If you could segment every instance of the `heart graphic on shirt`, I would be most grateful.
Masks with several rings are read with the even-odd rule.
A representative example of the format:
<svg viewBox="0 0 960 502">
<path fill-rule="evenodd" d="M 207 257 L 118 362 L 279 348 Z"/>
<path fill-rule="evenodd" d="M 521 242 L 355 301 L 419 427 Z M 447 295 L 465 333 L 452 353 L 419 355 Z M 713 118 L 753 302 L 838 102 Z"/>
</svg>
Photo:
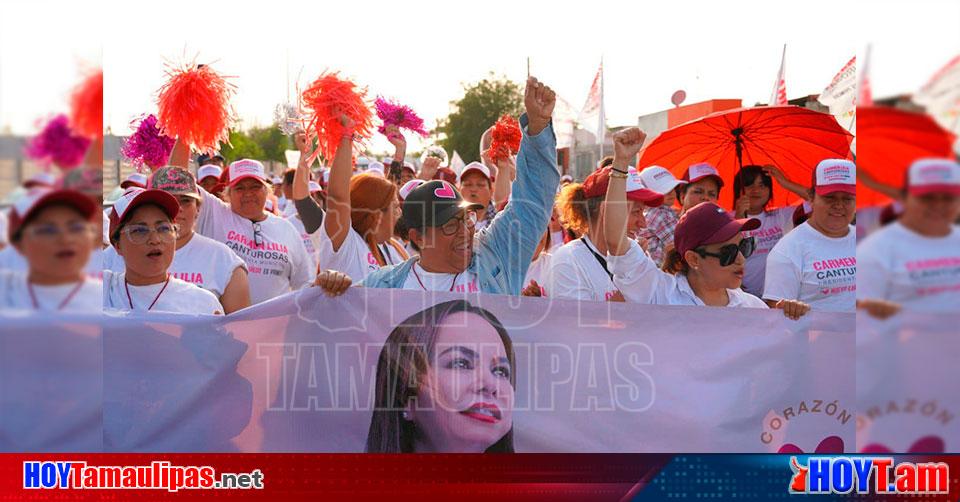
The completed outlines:
<svg viewBox="0 0 960 502">
<path fill-rule="evenodd" d="M 826 289 L 821 289 L 821 293 L 826 295 L 827 294 L 828 294 L 830 290 L 828 288 Z"/>
<path fill-rule="evenodd" d="M 456 194 L 452 186 L 445 181 L 441 181 L 442 187 L 435 189 L 434 193 L 436 197 L 446 199 L 456 199 Z"/>
</svg>

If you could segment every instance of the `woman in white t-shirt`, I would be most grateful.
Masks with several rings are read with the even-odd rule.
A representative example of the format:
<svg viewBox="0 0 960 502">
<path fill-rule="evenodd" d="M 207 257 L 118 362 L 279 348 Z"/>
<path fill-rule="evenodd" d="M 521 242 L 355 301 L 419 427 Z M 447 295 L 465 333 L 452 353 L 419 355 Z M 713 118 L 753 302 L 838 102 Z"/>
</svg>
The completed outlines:
<svg viewBox="0 0 960 502">
<path fill-rule="evenodd" d="M 103 306 L 104 310 L 169 312 L 187 314 L 223 314 L 223 308 L 214 294 L 192 284 L 173 277 L 168 271 L 174 257 L 178 228 L 174 221 L 179 211 L 179 203 L 174 196 L 162 190 L 131 188 L 114 203 L 110 217 L 110 233 L 112 244 L 125 263 L 125 272 L 104 271 Z"/>
<path fill-rule="evenodd" d="M 922 159 L 913 163 L 909 169 L 904 201 L 904 210 L 899 220 L 877 231 L 858 244 L 857 259 L 862 268 L 858 275 L 857 294 L 857 307 L 880 319 L 895 314 L 901 307 L 913 310 L 932 312 L 956 312 L 960 303 L 960 231 L 955 223 L 960 215 L 960 163 L 947 159 Z"/>
<path fill-rule="evenodd" d="M 819 163 L 814 174 L 814 188 L 810 191 L 812 211 L 810 218 L 781 239 L 768 254 L 763 298 L 773 307 L 785 300 L 799 300 L 810 305 L 813 310 L 852 312 L 855 308 L 857 263 L 856 256 L 856 232 L 852 225 L 856 202 L 856 166 L 850 161 L 839 159 L 827 159 Z"/>
<path fill-rule="evenodd" d="M 341 139 L 332 163 L 327 193 L 327 208 L 321 230 L 319 256 L 320 268 L 337 270 L 345 273 L 358 282 L 373 271 L 390 264 L 392 258 L 382 245 L 402 248 L 391 239 L 400 208 L 396 185 L 376 174 L 362 174 L 351 177 L 352 132 L 353 123 L 344 115 L 340 120 L 346 131 L 352 131 Z M 309 172 L 309 166 L 306 162 L 309 145 L 302 134 L 297 140 L 301 153 L 301 159 L 297 169 Z"/>
<path fill-rule="evenodd" d="M 93 220 L 99 213 L 97 203 L 79 191 L 38 188 L 30 191 L 13 205 L 7 233 L 11 244 L 27 261 L 27 271 L 0 270 L 0 309 L 22 309 L 38 311 L 66 311 L 96 313 L 101 312 L 102 282 L 86 274 L 85 268 L 92 252 L 90 242 L 96 235 Z"/>
<path fill-rule="evenodd" d="M 725 307 L 768 308 L 762 300 L 740 289 L 744 273 L 744 262 L 753 252 L 753 238 L 743 237 L 743 232 L 756 229 L 760 223 L 757 219 L 736 219 L 714 202 L 704 202 L 684 212 L 677 225 L 674 237 L 674 245 L 665 258 L 664 268 L 675 273 L 670 273 L 659 269 L 653 261 L 626 232 L 627 215 L 623 203 L 626 199 L 626 176 L 617 172 L 611 177 L 607 194 L 607 212 L 605 222 L 605 234 L 610 251 L 609 259 L 615 283 L 627 301 L 660 305 L 691 305 Z M 638 153 L 646 137 L 638 128 L 629 128 L 615 134 L 613 138 L 615 151 L 614 167 L 624 168 L 632 157 Z M 796 319 L 806 313 L 809 308 L 800 302 L 787 302 L 781 303 L 785 316 Z"/>
<path fill-rule="evenodd" d="M 149 187 L 162 190 L 178 198 L 180 206 L 175 222 L 179 229 L 173 261 L 168 270 L 172 277 L 194 284 L 213 293 L 224 308 L 224 313 L 229 314 L 250 305 L 250 293 L 246 264 L 226 245 L 198 234 L 194 230 L 199 210 L 202 203 L 196 182 L 189 171 L 176 167 L 164 167 L 154 172 L 149 179 Z M 122 273 L 125 269 L 125 262 L 111 246 L 104 254 L 104 269 Z"/>
<path fill-rule="evenodd" d="M 793 228 L 793 217 L 796 207 L 789 205 L 773 209 L 766 209 L 772 199 L 774 179 L 784 188 L 796 194 L 804 200 L 807 200 L 809 189 L 786 178 L 780 169 L 771 165 L 759 166 L 755 164 L 741 167 L 734 178 L 734 197 L 735 217 L 740 218 L 754 218 L 762 222 L 759 228 L 744 233 L 744 237 L 753 237 L 755 241 L 754 253 L 746 260 L 743 287 L 749 294 L 762 297 L 763 292 L 767 255 L 780 239 Z"/>
<path fill-rule="evenodd" d="M 550 298 L 602 301 L 623 301 L 623 297 L 613 282 L 613 275 L 606 262 L 608 240 L 604 236 L 604 212 L 608 209 L 604 201 L 609 180 L 614 172 L 611 166 L 613 159 L 609 158 L 602 160 L 600 169 L 590 174 L 583 183 L 570 183 L 563 187 L 557 199 L 556 204 L 564 224 L 583 236 L 557 249 L 552 255 L 550 267 L 544 288 Z M 628 217 L 625 228 L 637 233 L 645 224 L 643 209 L 658 206 L 663 203 L 663 196 L 644 187 L 635 171 L 631 173 L 624 167 L 625 176 L 632 185 L 626 189 L 622 210 L 627 211 Z"/>
<path fill-rule="evenodd" d="M 532 261 L 528 268 L 525 280 L 526 285 L 521 294 L 522 296 L 547 297 L 546 291 L 542 284 L 545 284 L 550 270 L 550 266 L 552 259 L 551 248 L 552 232 L 548 229 L 544 234 L 537 248 L 534 253 Z"/>
</svg>

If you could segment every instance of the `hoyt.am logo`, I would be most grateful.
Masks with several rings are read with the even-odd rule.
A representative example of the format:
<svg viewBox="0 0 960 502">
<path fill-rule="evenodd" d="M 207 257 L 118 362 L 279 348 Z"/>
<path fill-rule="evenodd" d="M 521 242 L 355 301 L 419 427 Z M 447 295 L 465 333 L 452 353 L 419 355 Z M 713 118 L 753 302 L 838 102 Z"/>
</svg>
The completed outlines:
<svg viewBox="0 0 960 502">
<path fill-rule="evenodd" d="M 789 487 L 790 493 L 803 494 L 846 494 L 850 493 L 865 494 L 949 494 L 949 465 L 941 462 L 916 463 L 912 462 L 895 463 L 893 457 L 826 457 L 810 456 L 805 459 L 792 456 L 790 463 L 793 474 Z"/>
</svg>

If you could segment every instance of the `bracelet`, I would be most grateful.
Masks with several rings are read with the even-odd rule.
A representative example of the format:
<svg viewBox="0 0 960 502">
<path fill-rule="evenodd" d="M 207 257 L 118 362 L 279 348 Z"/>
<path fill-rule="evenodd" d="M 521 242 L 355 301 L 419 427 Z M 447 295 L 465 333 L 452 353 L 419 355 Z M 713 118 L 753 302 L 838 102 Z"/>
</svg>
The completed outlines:
<svg viewBox="0 0 960 502">
<path fill-rule="evenodd" d="M 616 169 L 612 169 L 612 171 L 610 174 L 610 178 L 625 179 L 629 176 L 624 172 Z"/>
<path fill-rule="evenodd" d="M 628 175 L 628 171 L 618 169 L 615 167 L 611 166 L 611 170 L 618 173 L 622 174 L 625 178 L 626 175 Z"/>
</svg>

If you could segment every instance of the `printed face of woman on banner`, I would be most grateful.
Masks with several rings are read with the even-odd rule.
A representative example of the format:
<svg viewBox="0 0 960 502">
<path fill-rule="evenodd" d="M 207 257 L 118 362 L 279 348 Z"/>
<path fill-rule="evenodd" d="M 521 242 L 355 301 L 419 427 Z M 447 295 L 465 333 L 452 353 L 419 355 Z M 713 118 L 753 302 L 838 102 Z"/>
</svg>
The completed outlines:
<svg viewBox="0 0 960 502">
<path fill-rule="evenodd" d="M 512 417 L 515 390 L 514 357 L 511 340 L 500 322 L 490 313 L 461 300 L 453 300 L 436 305 L 411 316 L 395 328 L 388 338 L 379 358 L 376 379 L 376 407 L 372 417 L 366 448 L 368 452 L 513 452 Z"/>
<path fill-rule="evenodd" d="M 495 328 L 483 318 L 473 313 L 455 312 L 446 317 L 440 325 L 435 345 L 429 359 L 429 367 L 422 380 L 417 397 L 408 404 L 408 415 L 420 433 L 415 443 L 416 451 L 455 452 L 483 452 L 506 435 L 511 429 L 514 392 L 511 382 L 512 366 L 505 348 Z"/>
</svg>

